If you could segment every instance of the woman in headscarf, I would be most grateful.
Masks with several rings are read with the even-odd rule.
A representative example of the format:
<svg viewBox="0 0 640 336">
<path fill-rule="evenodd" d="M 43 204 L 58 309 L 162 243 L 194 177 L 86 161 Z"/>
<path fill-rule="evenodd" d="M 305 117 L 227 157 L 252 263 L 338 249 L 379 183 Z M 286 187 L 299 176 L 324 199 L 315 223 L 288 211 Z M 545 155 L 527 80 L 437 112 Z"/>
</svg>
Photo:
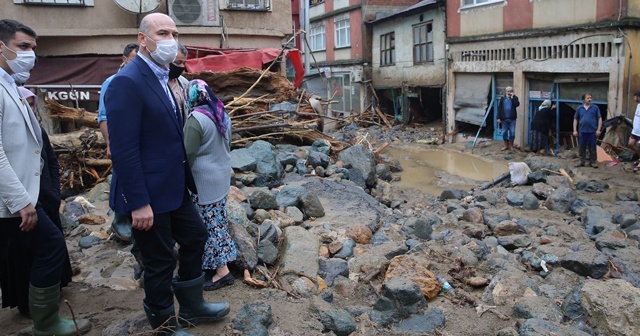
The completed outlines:
<svg viewBox="0 0 640 336">
<path fill-rule="evenodd" d="M 544 100 L 533 118 L 531 125 L 531 151 L 541 155 L 545 155 L 549 142 L 549 131 L 555 120 L 555 105 L 549 100 Z"/>
<path fill-rule="evenodd" d="M 189 82 L 185 90 L 185 102 L 190 112 L 184 127 L 185 146 L 189 163 L 191 167 L 197 190 L 197 194 L 192 194 L 192 198 L 198 209 L 207 227 L 209 235 L 203 256 L 203 268 L 206 278 L 203 290 L 214 290 L 233 283 L 234 279 L 227 266 L 228 263 L 236 259 L 237 254 L 235 245 L 228 231 L 228 217 L 226 207 L 227 195 L 230 189 L 230 182 L 232 173 L 230 151 L 231 123 L 222 103 L 215 95 L 204 81 L 196 79 Z"/>
</svg>

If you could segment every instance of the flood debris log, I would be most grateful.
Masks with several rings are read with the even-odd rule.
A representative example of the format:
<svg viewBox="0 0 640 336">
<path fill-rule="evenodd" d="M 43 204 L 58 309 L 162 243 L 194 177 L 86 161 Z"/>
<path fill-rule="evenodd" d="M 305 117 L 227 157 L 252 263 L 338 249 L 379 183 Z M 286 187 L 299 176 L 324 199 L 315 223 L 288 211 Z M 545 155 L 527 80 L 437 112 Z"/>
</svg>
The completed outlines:
<svg viewBox="0 0 640 336">
<path fill-rule="evenodd" d="M 55 152 L 58 154 L 58 159 L 60 164 L 61 180 L 61 188 L 65 190 L 72 190 L 81 192 L 105 180 L 106 176 L 111 172 L 111 160 L 106 157 L 106 145 L 100 133 L 95 129 L 85 129 L 69 133 L 50 135 L 50 140 Z"/>
<path fill-rule="evenodd" d="M 98 118 L 98 113 L 87 111 L 81 108 L 76 108 L 63 105 L 52 99 L 46 99 L 45 103 L 45 107 L 47 110 L 47 116 L 52 119 L 56 120 L 69 121 L 75 122 L 79 126 L 98 127 L 97 116 Z"/>
</svg>

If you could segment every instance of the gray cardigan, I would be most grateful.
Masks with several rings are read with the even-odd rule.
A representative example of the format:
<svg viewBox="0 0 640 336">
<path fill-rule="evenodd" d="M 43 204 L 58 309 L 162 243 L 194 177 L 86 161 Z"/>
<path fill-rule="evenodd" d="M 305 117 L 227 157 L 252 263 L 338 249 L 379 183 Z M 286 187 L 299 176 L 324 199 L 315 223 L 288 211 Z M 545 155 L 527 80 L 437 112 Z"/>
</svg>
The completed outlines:
<svg viewBox="0 0 640 336">
<path fill-rule="evenodd" d="M 230 142 L 218 132 L 213 121 L 203 114 L 198 112 L 192 112 L 188 118 L 184 128 L 185 146 L 189 163 L 191 167 L 198 192 L 198 203 L 202 205 L 211 204 L 219 201 L 226 197 L 230 189 L 230 180 L 232 172 L 230 154 Z M 227 138 L 230 139 L 231 131 L 230 126 L 227 130 Z"/>
</svg>

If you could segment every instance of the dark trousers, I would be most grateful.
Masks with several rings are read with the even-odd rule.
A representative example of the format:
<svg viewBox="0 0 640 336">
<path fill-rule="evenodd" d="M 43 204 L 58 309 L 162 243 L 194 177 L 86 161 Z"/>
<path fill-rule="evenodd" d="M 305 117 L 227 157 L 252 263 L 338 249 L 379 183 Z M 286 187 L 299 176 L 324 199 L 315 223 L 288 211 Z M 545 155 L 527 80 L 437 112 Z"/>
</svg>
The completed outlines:
<svg viewBox="0 0 640 336">
<path fill-rule="evenodd" d="M 20 217 L 10 218 L 0 218 L 0 258 L 6 258 L 12 245 L 18 242 L 28 240 L 32 243 L 33 263 L 29 275 L 30 282 L 34 287 L 43 288 L 50 287 L 60 282 L 65 258 L 68 254 L 64 237 L 61 232 L 49 218 L 45 213 L 40 206 L 36 207 L 38 219 L 37 224 L 34 229 L 28 232 L 21 231 L 19 227 L 22 221 Z M 1 260 L 0 264 L 5 264 L 5 260 Z"/>
<path fill-rule="evenodd" d="M 579 154 L 581 163 L 585 163 L 587 156 L 589 157 L 589 163 L 595 163 L 597 158 L 597 148 L 596 150 L 597 142 L 596 133 L 586 132 L 579 132 Z"/>
<path fill-rule="evenodd" d="M 160 310 L 167 308 L 173 304 L 173 293 L 171 287 L 173 272 L 177 264 L 172 253 L 175 242 L 179 243 L 179 266 L 178 275 L 181 281 L 189 281 L 202 275 L 202 258 L 204 251 L 204 247 L 208 234 L 204 224 L 185 189 L 182 205 L 172 212 L 154 215 L 152 228 L 147 231 L 133 229 L 133 234 L 139 248 L 145 268 L 144 278 L 145 302 L 150 308 Z"/>
</svg>

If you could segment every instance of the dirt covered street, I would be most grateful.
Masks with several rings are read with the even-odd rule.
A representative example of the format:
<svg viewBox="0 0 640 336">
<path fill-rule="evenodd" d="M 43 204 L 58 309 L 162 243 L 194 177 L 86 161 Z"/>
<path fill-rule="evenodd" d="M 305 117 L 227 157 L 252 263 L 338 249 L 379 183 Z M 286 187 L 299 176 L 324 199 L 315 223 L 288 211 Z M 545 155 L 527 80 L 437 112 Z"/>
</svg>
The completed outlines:
<svg viewBox="0 0 640 336">
<path fill-rule="evenodd" d="M 236 280 L 233 285 L 205 294 L 206 300 L 231 302 L 231 313 L 222 321 L 190 328 L 189 332 L 198 335 L 613 335 L 630 335 L 640 330 L 638 297 L 621 296 L 621 291 L 640 291 L 639 208 L 637 194 L 639 176 L 631 171 L 631 162 L 595 169 L 588 167 L 576 168 L 576 150 L 561 151 L 559 157 L 543 157 L 524 152 L 500 152 L 501 142 L 480 139 L 472 153 L 469 140 L 443 145 L 425 144 L 440 131 L 429 126 L 393 127 L 343 130 L 333 136 L 352 144 L 359 140 L 368 159 L 387 142 L 391 144 L 377 156 L 372 185 L 364 168 L 355 171 L 363 159 L 354 159 L 355 153 L 328 153 L 326 164 L 315 159 L 316 146 L 273 146 L 274 157 L 282 158 L 288 152 L 306 158 L 307 172 L 295 164 L 283 164 L 280 182 L 261 187 L 248 182 L 251 172 L 236 170 L 236 187 L 229 198 L 239 205 L 229 212 L 234 223 L 245 228 L 244 235 L 233 229 L 236 242 L 242 238 L 250 242 L 238 248 L 241 260 L 231 266 Z M 105 219 L 104 223 L 78 224 L 69 203 L 83 203 L 74 197 L 68 199 L 62 216 L 68 218 L 67 243 L 76 272 L 73 283 L 62 291 L 62 297 L 70 303 L 76 316 L 89 318 L 94 325 L 89 335 L 145 335 L 149 332 L 142 308 L 143 291 L 133 277 L 135 261 L 128 251 L 130 246 L 108 237 L 111 215 L 104 195 L 109 186 L 100 185 L 82 196 L 91 203 L 78 210 L 83 215 L 92 214 Z M 318 197 L 323 215 L 295 218 L 282 199 L 295 187 Z M 508 162 L 527 162 L 536 181 L 527 185 L 511 186 L 508 179 L 484 190 L 469 191 L 509 171 Z M 16 309 L 1 309 L 2 335 L 28 335 L 32 322 L 20 316 Z M 269 257 L 261 241 L 268 226 L 276 227 L 276 255 Z M 267 285 L 263 289 L 243 283 L 244 270 L 249 264 L 253 278 Z M 436 274 L 452 284 L 455 296 L 442 289 Z M 262 192 L 279 201 L 276 207 L 263 206 Z M 306 215 L 313 211 L 306 203 L 299 206 Z M 570 179 L 559 173 L 561 167 L 570 175 Z M 68 317 L 68 310 L 63 303 L 61 312 Z M 398 162 L 405 170 L 398 173 Z"/>
</svg>

